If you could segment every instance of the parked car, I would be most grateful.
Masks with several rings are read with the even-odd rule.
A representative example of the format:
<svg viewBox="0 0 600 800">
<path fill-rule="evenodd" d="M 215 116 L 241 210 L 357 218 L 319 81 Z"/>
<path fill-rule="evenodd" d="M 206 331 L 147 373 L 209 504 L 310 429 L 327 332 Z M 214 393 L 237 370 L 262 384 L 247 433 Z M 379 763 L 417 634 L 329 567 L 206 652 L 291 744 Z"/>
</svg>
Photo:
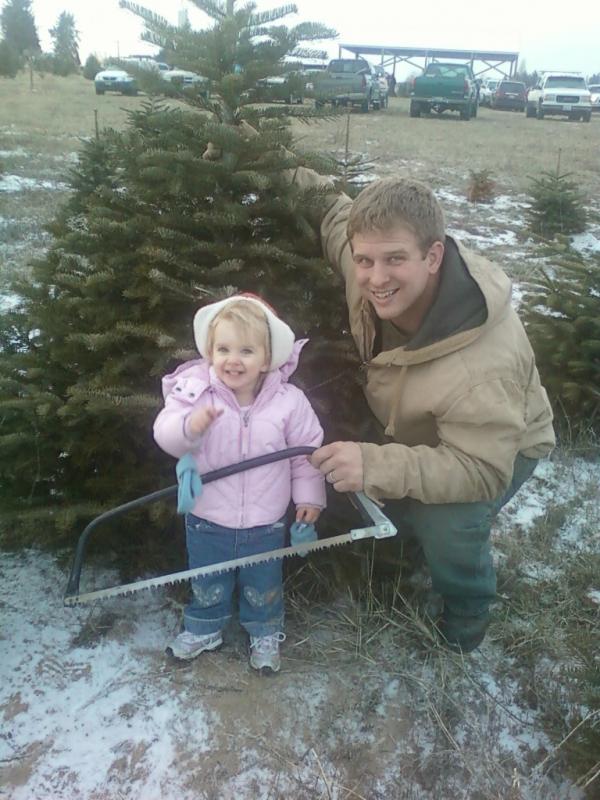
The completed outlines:
<svg viewBox="0 0 600 800">
<path fill-rule="evenodd" d="M 120 92 L 121 94 L 134 96 L 137 95 L 137 85 L 134 77 L 124 70 L 114 67 L 109 67 L 95 74 L 94 82 L 96 94 L 101 95 L 108 91 Z"/>
<path fill-rule="evenodd" d="M 501 80 L 491 95 L 491 108 L 496 109 L 515 110 L 520 112 L 524 111 L 527 100 L 527 90 L 525 84 L 522 82 L 506 80 Z"/>
<path fill-rule="evenodd" d="M 319 74 L 314 76 L 313 83 L 314 87 L 315 107 L 321 107 L 326 103 L 330 103 L 334 106 L 358 106 L 365 113 L 372 109 L 379 109 L 385 107 L 387 98 L 387 85 L 384 94 L 378 79 L 374 72 L 374 66 L 364 59 L 358 58 L 332 59 L 325 70 Z"/>
<path fill-rule="evenodd" d="M 304 99 L 306 79 L 303 73 L 298 71 L 292 71 L 278 76 L 270 76 L 257 80 L 255 86 L 248 94 L 250 98 L 253 102 L 282 102 L 288 104 L 302 104 Z"/>
<path fill-rule="evenodd" d="M 171 68 L 167 63 L 158 61 L 153 58 L 144 56 L 129 56 L 119 60 L 119 64 L 123 65 L 126 67 L 148 70 L 154 72 L 165 72 L 170 70 Z"/>
<path fill-rule="evenodd" d="M 590 92 L 591 98 L 592 112 L 600 112 L 600 84 L 593 84 L 588 86 Z"/>
<path fill-rule="evenodd" d="M 501 79 L 497 78 L 485 78 L 480 85 L 479 100 L 479 105 L 491 107 L 491 96 L 500 82 Z"/>
<path fill-rule="evenodd" d="M 160 76 L 166 81 L 170 83 L 179 90 L 196 89 L 202 94 L 208 97 L 210 89 L 210 83 L 209 79 L 194 72 L 180 69 L 171 69 L 164 71 L 160 71 Z"/>
<path fill-rule="evenodd" d="M 478 107 L 477 96 L 477 84 L 470 65 L 457 63 L 430 62 L 421 75 L 413 79 L 410 94 L 411 99 L 409 112 L 411 117 L 420 117 L 422 113 L 433 111 L 440 114 L 447 110 L 458 111 L 461 119 L 466 120 L 476 116 Z"/>
<path fill-rule="evenodd" d="M 527 98 L 526 109 L 526 117 L 537 117 L 540 121 L 547 115 L 562 115 L 574 120 L 582 120 L 590 123 L 592 110 L 591 95 L 583 75 L 579 73 L 553 72 L 544 72 L 536 85 L 529 90 Z"/>
</svg>

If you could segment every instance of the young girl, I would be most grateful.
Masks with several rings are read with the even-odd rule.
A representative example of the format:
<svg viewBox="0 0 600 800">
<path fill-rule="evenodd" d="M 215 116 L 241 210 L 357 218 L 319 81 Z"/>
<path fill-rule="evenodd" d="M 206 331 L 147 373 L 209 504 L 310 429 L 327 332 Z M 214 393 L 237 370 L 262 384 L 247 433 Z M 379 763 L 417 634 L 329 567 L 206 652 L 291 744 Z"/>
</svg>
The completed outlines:
<svg viewBox="0 0 600 800">
<path fill-rule="evenodd" d="M 238 295 L 200 309 L 194 317 L 194 335 L 201 359 L 187 362 L 162 380 L 165 403 L 154 424 L 154 437 L 162 449 L 178 458 L 191 451 L 201 474 L 242 460 L 296 446 L 320 446 L 323 436 L 322 428 L 304 393 L 286 381 L 295 369 L 305 340 L 294 341 L 294 333 L 263 300 L 252 295 Z M 296 522 L 315 523 L 325 503 L 324 477 L 303 456 L 242 472 L 207 484 L 185 520 L 189 568 L 199 567 L 286 546 L 284 516 L 291 498 L 296 506 Z M 184 612 L 184 629 L 167 648 L 176 658 L 188 660 L 222 645 L 222 631 L 232 614 L 232 599 L 237 577 L 240 622 L 250 636 L 250 664 L 254 669 L 277 672 L 280 668 L 279 645 L 285 638 L 283 630 L 282 562 L 277 560 L 233 571 L 192 580 L 193 599 Z"/>
</svg>

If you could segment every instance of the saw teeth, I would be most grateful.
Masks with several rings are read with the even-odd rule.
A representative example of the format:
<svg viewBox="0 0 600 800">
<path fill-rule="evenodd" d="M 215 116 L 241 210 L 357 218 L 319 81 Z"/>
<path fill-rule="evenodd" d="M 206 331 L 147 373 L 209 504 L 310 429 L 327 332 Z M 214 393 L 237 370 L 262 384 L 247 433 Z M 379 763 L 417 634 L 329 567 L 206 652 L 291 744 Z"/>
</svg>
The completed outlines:
<svg viewBox="0 0 600 800">
<path fill-rule="evenodd" d="M 241 566 L 245 567 L 274 561 L 289 557 L 323 550 L 349 543 L 353 541 L 349 533 L 340 535 L 293 547 L 288 547 L 273 551 L 274 555 L 270 553 L 258 554 L 253 557 L 244 557 L 225 562 L 221 565 L 208 565 L 197 570 L 186 570 L 181 572 L 155 578 L 141 580 L 135 583 L 81 593 L 64 599 L 66 605 L 81 605 L 114 596 L 130 596 L 143 589 L 157 589 L 161 586 L 176 584 L 198 576 L 190 573 L 207 571 L 203 574 L 222 574 Z"/>
</svg>

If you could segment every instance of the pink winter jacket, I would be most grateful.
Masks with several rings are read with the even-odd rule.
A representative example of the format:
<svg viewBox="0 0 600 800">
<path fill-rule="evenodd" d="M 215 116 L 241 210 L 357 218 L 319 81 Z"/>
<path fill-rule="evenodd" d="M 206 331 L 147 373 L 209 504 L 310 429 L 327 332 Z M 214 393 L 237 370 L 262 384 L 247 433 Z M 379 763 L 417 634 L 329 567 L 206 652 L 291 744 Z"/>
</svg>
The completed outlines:
<svg viewBox="0 0 600 800">
<path fill-rule="evenodd" d="M 324 432 L 304 392 L 286 381 L 296 368 L 301 350 L 307 340 L 298 340 L 288 362 L 280 368 L 267 374 L 260 392 L 250 407 L 242 411 L 233 392 L 219 380 L 205 359 L 190 361 L 179 366 L 176 371 L 163 378 L 164 407 L 154 421 L 154 438 L 161 448 L 176 458 L 192 451 L 201 474 L 250 458 L 296 446 L 321 446 Z M 275 523 L 284 515 L 291 498 L 295 505 L 325 506 L 325 488 L 323 475 L 310 464 L 306 457 L 297 457 L 249 470 L 206 484 L 192 511 L 195 515 L 229 528 L 240 529 Z M 202 436 L 192 439 L 187 437 L 185 429 L 186 418 L 195 406 L 210 405 L 224 410 Z"/>
</svg>

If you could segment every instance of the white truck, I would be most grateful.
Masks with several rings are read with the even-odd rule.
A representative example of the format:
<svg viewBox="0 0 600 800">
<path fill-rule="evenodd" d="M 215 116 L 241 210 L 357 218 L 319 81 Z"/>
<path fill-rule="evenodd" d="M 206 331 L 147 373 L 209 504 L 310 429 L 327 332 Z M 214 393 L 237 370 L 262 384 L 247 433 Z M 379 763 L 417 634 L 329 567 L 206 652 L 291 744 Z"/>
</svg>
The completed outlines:
<svg viewBox="0 0 600 800">
<path fill-rule="evenodd" d="M 571 119 L 590 122 L 592 113 L 591 96 L 584 77 L 581 73 L 559 72 L 543 72 L 537 85 L 529 89 L 525 111 L 527 117 L 536 117 L 541 120 L 547 115 L 558 115 L 567 116 Z"/>
</svg>

